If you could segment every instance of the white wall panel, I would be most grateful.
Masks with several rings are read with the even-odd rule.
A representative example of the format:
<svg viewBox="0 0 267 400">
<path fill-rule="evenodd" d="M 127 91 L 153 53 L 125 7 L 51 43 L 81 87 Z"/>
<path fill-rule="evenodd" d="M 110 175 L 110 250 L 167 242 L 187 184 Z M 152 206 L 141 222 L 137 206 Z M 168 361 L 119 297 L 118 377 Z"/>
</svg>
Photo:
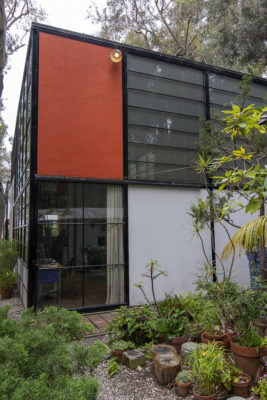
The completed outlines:
<svg viewBox="0 0 267 400">
<path fill-rule="evenodd" d="M 249 286 L 249 266 L 247 258 L 244 249 L 242 252 L 241 257 L 239 257 L 239 252 L 237 249 L 233 269 L 232 278 L 237 281 L 240 285 L 245 287 Z M 225 246 L 229 240 L 226 232 L 223 227 L 218 224 L 215 224 L 215 235 L 216 251 L 220 256 Z M 233 222 L 238 226 L 242 226 L 255 217 L 248 214 L 246 214 L 244 210 L 236 212 L 233 216 Z M 224 223 L 228 230 L 231 236 L 238 230 L 232 226 L 228 224 Z M 227 269 L 229 270 L 231 258 L 224 262 Z M 235 195 L 234 199 L 239 202 L 243 203 L 242 199 Z M 217 261 L 217 271 L 220 273 L 222 269 L 221 268 L 219 263 Z"/>
<path fill-rule="evenodd" d="M 193 281 L 197 272 L 199 272 L 204 260 L 200 242 L 192 233 L 191 217 L 187 213 L 191 202 L 195 201 L 197 197 L 205 197 L 205 191 L 199 189 L 159 187 L 131 186 L 128 193 L 129 201 L 129 281 L 130 305 L 143 304 L 144 300 L 141 291 L 133 285 L 142 280 L 151 299 L 150 283 L 149 279 L 141 277 L 145 265 L 151 258 L 156 259 L 167 271 L 169 277 L 160 277 L 155 281 L 156 291 L 159 299 L 163 299 L 166 292 L 180 293 L 194 289 Z M 210 234 L 206 232 L 204 237 L 209 256 L 211 257 Z"/>
</svg>

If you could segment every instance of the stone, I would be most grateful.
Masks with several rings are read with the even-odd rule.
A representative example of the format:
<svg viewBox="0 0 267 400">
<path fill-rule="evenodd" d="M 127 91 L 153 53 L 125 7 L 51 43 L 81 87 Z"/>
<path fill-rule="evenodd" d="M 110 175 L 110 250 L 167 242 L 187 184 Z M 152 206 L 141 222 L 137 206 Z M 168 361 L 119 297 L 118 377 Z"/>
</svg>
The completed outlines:
<svg viewBox="0 0 267 400">
<path fill-rule="evenodd" d="M 183 362 L 184 362 L 186 357 L 192 353 L 192 352 L 196 350 L 196 349 L 199 345 L 197 343 L 191 342 L 187 342 L 182 344 L 180 354 Z"/>
<path fill-rule="evenodd" d="M 146 359 L 145 354 L 139 351 L 140 350 L 132 349 L 134 350 L 125 351 L 123 354 L 123 363 L 131 369 L 135 369 L 139 366 L 141 367 L 145 365 L 146 363 Z"/>
<path fill-rule="evenodd" d="M 226 400 L 246 400 L 242 397 L 236 396 L 234 397 L 229 398 Z"/>
</svg>

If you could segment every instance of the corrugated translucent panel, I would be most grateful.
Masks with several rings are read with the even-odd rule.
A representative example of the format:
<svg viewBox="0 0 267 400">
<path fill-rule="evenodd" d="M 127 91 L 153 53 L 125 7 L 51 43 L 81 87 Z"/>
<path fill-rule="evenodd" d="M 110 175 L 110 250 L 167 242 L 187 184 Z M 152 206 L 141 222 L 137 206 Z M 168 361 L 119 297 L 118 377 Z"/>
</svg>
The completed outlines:
<svg viewBox="0 0 267 400">
<path fill-rule="evenodd" d="M 204 92 L 202 86 L 194 85 L 190 83 L 179 82 L 166 78 L 156 77 L 130 71 L 129 70 L 127 78 L 127 84 L 128 88 L 133 89 L 137 89 L 150 92 L 163 94 L 176 97 L 180 97 L 186 99 L 191 99 L 199 101 L 204 101 Z"/>
<path fill-rule="evenodd" d="M 141 109 L 137 108 L 129 107 L 128 112 L 128 121 L 129 125 L 138 125 L 150 127 L 162 128 L 167 130 L 171 132 L 173 130 L 178 130 L 186 132 L 198 133 L 203 126 L 203 124 L 198 117 L 193 118 L 193 117 L 180 116 L 163 112 L 148 110 Z"/>
<path fill-rule="evenodd" d="M 196 144 L 198 140 L 198 135 L 194 133 L 176 131 L 172 130 L 170 131 L 163 129 L 150 127 L 146 127 L 130 125 L 128 129 L 128 139 L 129 143 L 140 143 L 154 145 L 160 145 L 164 146 L 177 147 L 191 149 L 196 149 Z"/>
<path fill-rule="evenodd" d="M 200 70 L 143 57 L 129 55 L 127 59 L 128 75 L 127 79 L 128 93 L 128 140 L 129 178 L 136 179 L 188 182 L 199 182 L 200 178 L 194 171 L 192 167 L 197 156 L 196 147 L 199 132 L 203 125 L 200 119 L 205 114 L 205 94 L 203 84 L 203 74 Z"/>
<path fill-rule="evenodd" d="M 154 76 L 158 76 L 176 80 L 184 82 L 195 83 L 193 84 L 203 85 L 203 76 L 202 71 L 188 67 L 184 66 L 177 65 L 149 58 L 132 55 L 128 55 L 127 60 L 127 64 L 128 70 L 142 73 L 147 74 Z"/>
<path fill-rule="evenodd" d="M 219 89 L 223 91 L 227 91 L 232 92 L 238 94 L 240 93 L 239 84 L 240 84 L 240 80 L 235 78 L 231 78 L 227 76 L 214 74 L 215 73 L 210 73 L 209 76 L 209 84 L 210 88 Z M 266 86 L 255 83 L 252 83 L 251 86 L 250 96 L 256 97 L 260 99 L 263 99 L 266 94 Z"/>
<path fill-rule="evenodd" d="M 147 162 L 166 164 L 181 165 L 186 166 L 190 164 L 192 160 L 197 158 L 197 154 L 195 150 L 188 150 L 177 148 L 173 148 L 160 146 L 137 144 L 129 144 L 128 158 L 129 160 Z"/>
<path fill-rule="evenodd" d="M 143 180 L 167 181 L 183 183 L 188 183 L 186 184 L 195 183 L 201 183 L 202 179 L 191 166 L 183 166 L 163 164 L 140 162 L 129 161 L 129 174 L 132 179 Z"/>
<path fill-rule="evenodd" d="M 234 94 L 230 92 L 225 92 L 220 90 L 212 89 L 211 87 L 210 92 L 210 102 L 214 104 L 223 105 L 223 106 L 228 105 L 235 104 L 239 105 L 243 102 L 242 101 L 238 96 L 237 94 Z M 262 104 L 262 99 L 255 97 L 250 96 L 245 102 L 245 106 L 250 105 L 248 104 L 253 104 L 257 106 L 261 106 Z"/>
<path fill-rule="evenodd" d="M 191 115 L 189 116 L 199 117 L 203 115 L 204 111 L 204 104 L 196 101 L 185 99 L 177 98 L 159 94 L 132 90 L 130 89 L 128 92 L 128 105 L 130 106 L 144 108 L 152 110 L 163 111 L 176 114 Z"/>
</svg>

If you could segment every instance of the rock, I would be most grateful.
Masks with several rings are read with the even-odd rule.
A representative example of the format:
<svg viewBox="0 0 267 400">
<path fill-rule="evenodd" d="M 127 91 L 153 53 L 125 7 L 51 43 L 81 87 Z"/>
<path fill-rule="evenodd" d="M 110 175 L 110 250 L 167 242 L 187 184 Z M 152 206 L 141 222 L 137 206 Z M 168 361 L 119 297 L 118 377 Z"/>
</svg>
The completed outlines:
<svg viewBox="0 0 267 400">
<path fill-rule="evenodd" d="M 105 346 L 107 350 L 107 354 L 103 356 L 103 360 L 108 360 L 111 356 L 111 350 L 105 343 Z"/>
<path fill-rule="evenodd" d="M 123 354 L 123 363 L 131 369 L 135 369 L 139 366 L 144 366 L 146 363 L 146 359 L 145 354 L 139 351 L 140 350 L 132 349 L 134 350 L 125 351 Z"/>
<path fill-rule="evenodd" d="M 182 344 L 180 354 L 183 362 L 184 362 L 186 357 L 194 351 L 199 345 L 199 344 L 192 342 L 187 342 Z"/>
<path fill-rule="evenodd" d="M 229 398 L 226 400 L 246 400 L 242 397 L 236 396 L 234 397 Z"/>
</svg>

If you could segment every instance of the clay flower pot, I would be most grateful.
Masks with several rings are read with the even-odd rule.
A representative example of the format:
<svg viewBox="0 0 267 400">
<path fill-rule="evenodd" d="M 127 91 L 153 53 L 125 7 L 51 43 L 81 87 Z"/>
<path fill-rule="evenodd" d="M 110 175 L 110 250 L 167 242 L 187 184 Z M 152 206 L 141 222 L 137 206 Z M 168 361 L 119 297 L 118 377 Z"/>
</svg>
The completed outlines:
<svg viewBox="0 0 267 400">
<path fill-rule="evenodd" d="M 129 349 L 127 348 L 126 348 L 122 350 L 111 350 L 112 356 L 116 358 L 118 358 L 116 359 L 120 362 L 122 362 L 123 352 L 127 351 Z"/>
<path fill-rule="evenodd" d="M 201 336 L 201 341 L 206 344 L 210 342 L 216 342 L 218 345 L 226 348 L 230 346 L 229 345 L 230 339 L 228 334 L 224 334 L 220 336 L 220 339 L 217 339 L 217 340 L 213 338 L 214 339 L 209 338 L 212 336 L 205 333 L 204 332 Z"/>
<path fill-rule="evenodd" d="M 214 335 L 210 334 L 209 332 L 205 332 L 205 334 L 208 340 L 211 341 L 219 341 L 223 340 L 223 339 L 225 335 L 225 333 L 218 331 L 216 331 Z"/>
<path fill-rule="evenodd" d="M 7 299 L 11 298 L 12 293 L 14 288 L 14 286 L 12 286 L 10 287 L 0 288 L 0 292 L 2 299 Z"/>
<path fill-rule="evenodd" d="M 240 373 L 238 374 L 239 382 L 232 382 L 233 393 L 237 396 L 243 397 L 247 397 L 249 393 L 249 387 L 251 382 L 251 378 L 248 374 L 242 373 Z"/>
<path fill-rule="evenodd" d="M 185 397 L 188 393 L 190 389 L 190 387 L 192 383 L 192 382 L 185 383 L 181 382 L 176 382 L 176 388 L 178 396 L 183 397 Z"/>
<path fill-rule="evenodd" d="M 259 335 L 263 338 L 266 336 L 267 336 L 267 319 L 265 318 L 258 318 L 252 322 L 252 324 Z"/>
<path fill-rule="evenodd" d="M 200 395 L 197 393 L 197 389 L 196 387 L 193 391 L 194 399 L 197 400 L 216 400 L 217 396 L 217 390 L 216 393 L 209 395 Z"/>
<path fill-rule="evenodd" d="M 177 352 L 177 354 L 180 354 L 181 347 L 183 343 L 185 343 L 189 341 L 190 335 L 188 334 L 180 337 L 176 337 L 172 338 L 171 343 L 175 348 Z"/>
<path fill-rule="evenodd" d="M 234 360 L 237 366 L 241 369 L 253 379 L 256 373 L 256 372 L 260 365 L 260 358 L 267 354 L 267 348 L 263 347 L 258 349 L 255 347 L 247 347 L 238 345 L 238 344 L 234 342 L 238 339 L 232 338 L 230 341 L 230 345 Z"/>
</svg>

